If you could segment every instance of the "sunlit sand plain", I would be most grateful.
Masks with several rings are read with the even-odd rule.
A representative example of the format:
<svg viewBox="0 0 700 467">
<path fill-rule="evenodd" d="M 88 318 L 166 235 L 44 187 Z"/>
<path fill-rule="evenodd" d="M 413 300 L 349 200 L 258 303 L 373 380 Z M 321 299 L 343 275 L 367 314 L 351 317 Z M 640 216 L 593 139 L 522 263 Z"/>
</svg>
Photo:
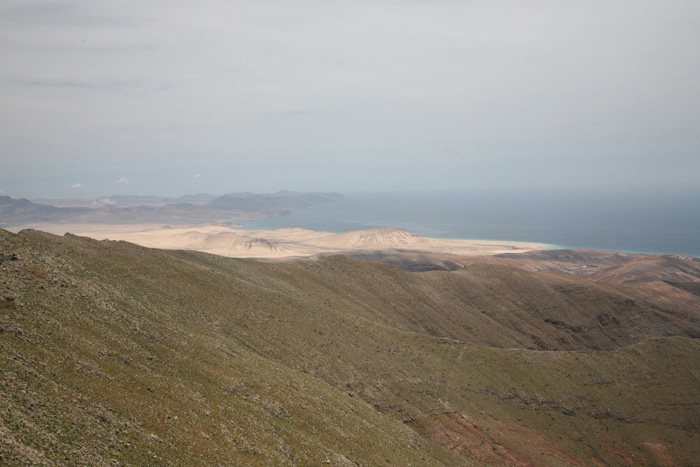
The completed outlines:
<svg viewBox="0 0 700 467">
<path fill-rule="evenodd" d="M 402 230 L 390 229 L 376 229 L 356 231 L 339 234 L 315 231 L 299 228 L 289 228 L 274 230 L 246 230 L 217 225 L 170 228 L 159 225 L 124 225 L 120 226 L 93 224 L 37 224 L 29 227 L 57 234 L 69 233 L 101 240 L 121 240 L 152 248 L 194 250 L 235 258 L 277 259 L 310 257 L 318 254 L 337 253 L 362 250 L 393 250 L 416 251 L 467 256 L 477 256 L 529 251 L 549 248 L 549 245 L 536 243 L 477 240 L 450 240 L 422 237 Z"/>
</svg>

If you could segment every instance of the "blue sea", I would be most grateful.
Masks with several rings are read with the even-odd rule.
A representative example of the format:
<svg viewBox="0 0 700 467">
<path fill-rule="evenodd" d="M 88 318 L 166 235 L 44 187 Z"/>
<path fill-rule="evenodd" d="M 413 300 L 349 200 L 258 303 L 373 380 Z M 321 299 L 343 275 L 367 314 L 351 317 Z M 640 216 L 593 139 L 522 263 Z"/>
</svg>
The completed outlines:
<svg viewBox="0 0 700 467">
<path fill-rule="evenodd" d="M 475 191 L 428 193 L 347 193 L 342 200 L 293 210 L 287 215 L 246 222 L 244 229 L 272 229 L 295 227 L 338 233 L 349 231 L 383 227 L 395 228 L 434 238 L 524 241 L 546 243 L 556 248 L 577 248 L 649 253 L 685 254 L 700 257 L 700 189 L 692 192 L 648 192 L 586 193 L 532 191 Z"/>
</svg>

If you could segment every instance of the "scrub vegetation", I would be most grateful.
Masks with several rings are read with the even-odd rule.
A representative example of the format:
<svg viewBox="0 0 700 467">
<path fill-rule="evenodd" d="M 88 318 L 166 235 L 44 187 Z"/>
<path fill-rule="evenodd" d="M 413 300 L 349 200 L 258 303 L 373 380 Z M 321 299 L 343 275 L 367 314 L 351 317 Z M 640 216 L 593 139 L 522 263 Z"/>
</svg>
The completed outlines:
<svg viewBox="0 0 700 467">
<path fill-rule="evenodd" d="M 676 286 L 677 301 L 636 292 L 634 288 L 546 271 L 529 271 L 501 265 L 474 264 L 455 271 L 407 272 L 390 265 L 332 256 L 317 262 L 266 263 L 220 257 L 203 253 L 149 249 L 126 243 L 25 231 L 16 234 L 0 231 L 0 465 L 627 465 L 690 465 L 700 459 L 700 322 L 697 296 Z"/>
</svg>

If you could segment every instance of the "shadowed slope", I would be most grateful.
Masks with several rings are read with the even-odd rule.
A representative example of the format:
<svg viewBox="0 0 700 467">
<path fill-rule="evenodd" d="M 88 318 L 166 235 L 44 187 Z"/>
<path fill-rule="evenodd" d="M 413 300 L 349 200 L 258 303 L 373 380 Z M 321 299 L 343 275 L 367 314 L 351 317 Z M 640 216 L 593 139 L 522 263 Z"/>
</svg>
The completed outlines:
<svg viewBox="0 0 700 467">
<path fill-rule="evenodd" d="M 317 263 L 297 263 L 280 265 L 274 270 L 282 272 L 292 271 L 285 280 L 303 290 L 315 290 L 318 294 L 332 297 L 334 307 L 349 310 L 356 314 L 397 328 L 499 347 L 515 347 L 539 349 L 611 349 L 632 344 L 645 338 L 663 335 L 700 336 L 700 319 L 696 312 L 685 313 L 672 303 L 652 305 L 633 298 L 628 290 L 549 272 L 536 273 L 508 267 L 476 264 L 454 272 L 407 273 L 389 265 L 369 263 L 336 256 Z M 673 319 L 668 317 L 669 312 L 678 313 Z"/>
<path fill-rule="evenodd" d="M 490 256 L 467 256 L 426 251 L 420 252 L 404 250 L 378 250 L 348 251 L 342 254 L 355 258 L 392 264 L 409 271 L 448 270 L 456 270 L 471 264 L 490 264 L 514 267 L 531 271 L 553 271 L 617 284 L 662 281 L 681 283 L 688 282 L 700 282 L 700 259 L 684 255 L 636 254 L 609 251 L 585 250 L 540 250 L 518 253 L 495 254 Z M 314 259 L 318 259 L 328 255 L 319 255 Z"/>
</svg>

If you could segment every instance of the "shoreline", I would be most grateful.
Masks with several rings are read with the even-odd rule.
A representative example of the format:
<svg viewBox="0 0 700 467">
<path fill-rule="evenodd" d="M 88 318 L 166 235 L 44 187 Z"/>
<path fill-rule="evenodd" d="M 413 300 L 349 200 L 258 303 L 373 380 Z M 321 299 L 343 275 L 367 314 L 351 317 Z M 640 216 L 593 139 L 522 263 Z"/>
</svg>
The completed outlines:
<svg viewBox="0 0 700 467">
<path fill-rule="evenodd" d="M 166 226 L 155 224 L 126 225 L 82 224 L 35 224 L 24 226 L 63 236 L 66 232 L 99 240 L 121 240 L 152 248 L 202 251 L 229 257 L 259 259 L 275 259 L 294 258 L 362 251 L 404 251 L 465 256 L 488 256 L 497 254 L 552 249 L 553 245 L 533 242 L 463 239 L 443 239 L 420 236 L 407 231 L 396 229 L 371 229 L 337 233 L 299 228 L 284 228 L 271 230 L 255 229 L 246 230 L 241 228 L 221 225 L 196 225 L 181 227 Z"/>
<path fill-rule="evenodd" d="M 525 195 L 521 197 L 474 197 L 464 193 L 436 193 L 420 194 L 410 192 L 399 194 L 344 193 L 344 200 L 302 209 L 293 209 L 286 215 L 244 221 L 244 228 L 256 229 L 273 229 L 287 227 L 293 224 L 318 229 L 340 232 L 370 228 L 388 227 L 411 231 L 430 238 L 467 240 L 496 239 L 503 242 L 529 242 L 553 245 L 550 249 L 574 249 L 604 251 L 616 251 L 633 254 L 649 254 L 676 255 L 700 258 L 700 242 L 694 232 L 700 233 L 700 217 L 676 210 L 671 210 L 672 217 L 661 222 L 658 213 L 636 198 L 612 197 L 604 211 L 585 197 L 574 199 L 576 205 L 564 210 L 550 197 Z M 638 222 L 630 215 L 644 209 L 644 222 Z M 520 214 L 526 208 L 538 214 L 532 218 Z M 682 225 L 677 222 L 680 215 L 683 220 Z M 678 198 L 672 197 L 669 202 Z"/>
<path fill-rule="evenodd" d="M 186 231 L 203 231 L 209 234 L 226 232 L 241 234 L 242 237 L 265 238 L 269 236 L 278 237 L 275 232 L 303 231 L 318 237 L 320 233 L 329 236 L 349 234 L 355 232 L 386 230 L 405 232 L 418 237 L 434 241 L 457 242 L 464 247 L 480 245 L 484 249 L 500 247 L 502 251 L 486 254 L 516 253 L 537 250 L 578 250 L 601 251 L 648 255 L 667 255 L 700 259 L 700 254 L 657 252 L 609 248 L 603 247 L 581 247 L 541 242 L 514 240 L 499 240 L 475 238 L 447 237 L 438 236 L 432 237 L 415 234 L 406 230 L 387 228 L 376 228 L 338 232 L 313 230 L 301 227 L 284 227 L 273 229 L 246 228 L 243 222 L 228 222 L 213 224 L 195 224 L 187 226 L 175 226 L 159 224 L 65 224 L 40 223 L 4 228 L 15 233 L 24 229 L 33 229 L 60 235 L 69 233 L 101 240 L 106 239 L 127 241 L 148 247 L 170 249 L 194 249 L 192 248 L 179 248 L 175 246 L 161 246 L 156 238 L 149 239 L 146 237 Z M 232 256 L 224 254 L 225 256 L 256 259 L 276 257 L 275 255 L 247 256 L 237 254 Z M 475 252 L 467 253 L 449 253 L 444 247 L 435 252 L 468 256 L 476 256 Z M 405 249 L 405 246 L 398 245 L 394 246 L 386 245 L 380 249 Z"/>
</svg>

